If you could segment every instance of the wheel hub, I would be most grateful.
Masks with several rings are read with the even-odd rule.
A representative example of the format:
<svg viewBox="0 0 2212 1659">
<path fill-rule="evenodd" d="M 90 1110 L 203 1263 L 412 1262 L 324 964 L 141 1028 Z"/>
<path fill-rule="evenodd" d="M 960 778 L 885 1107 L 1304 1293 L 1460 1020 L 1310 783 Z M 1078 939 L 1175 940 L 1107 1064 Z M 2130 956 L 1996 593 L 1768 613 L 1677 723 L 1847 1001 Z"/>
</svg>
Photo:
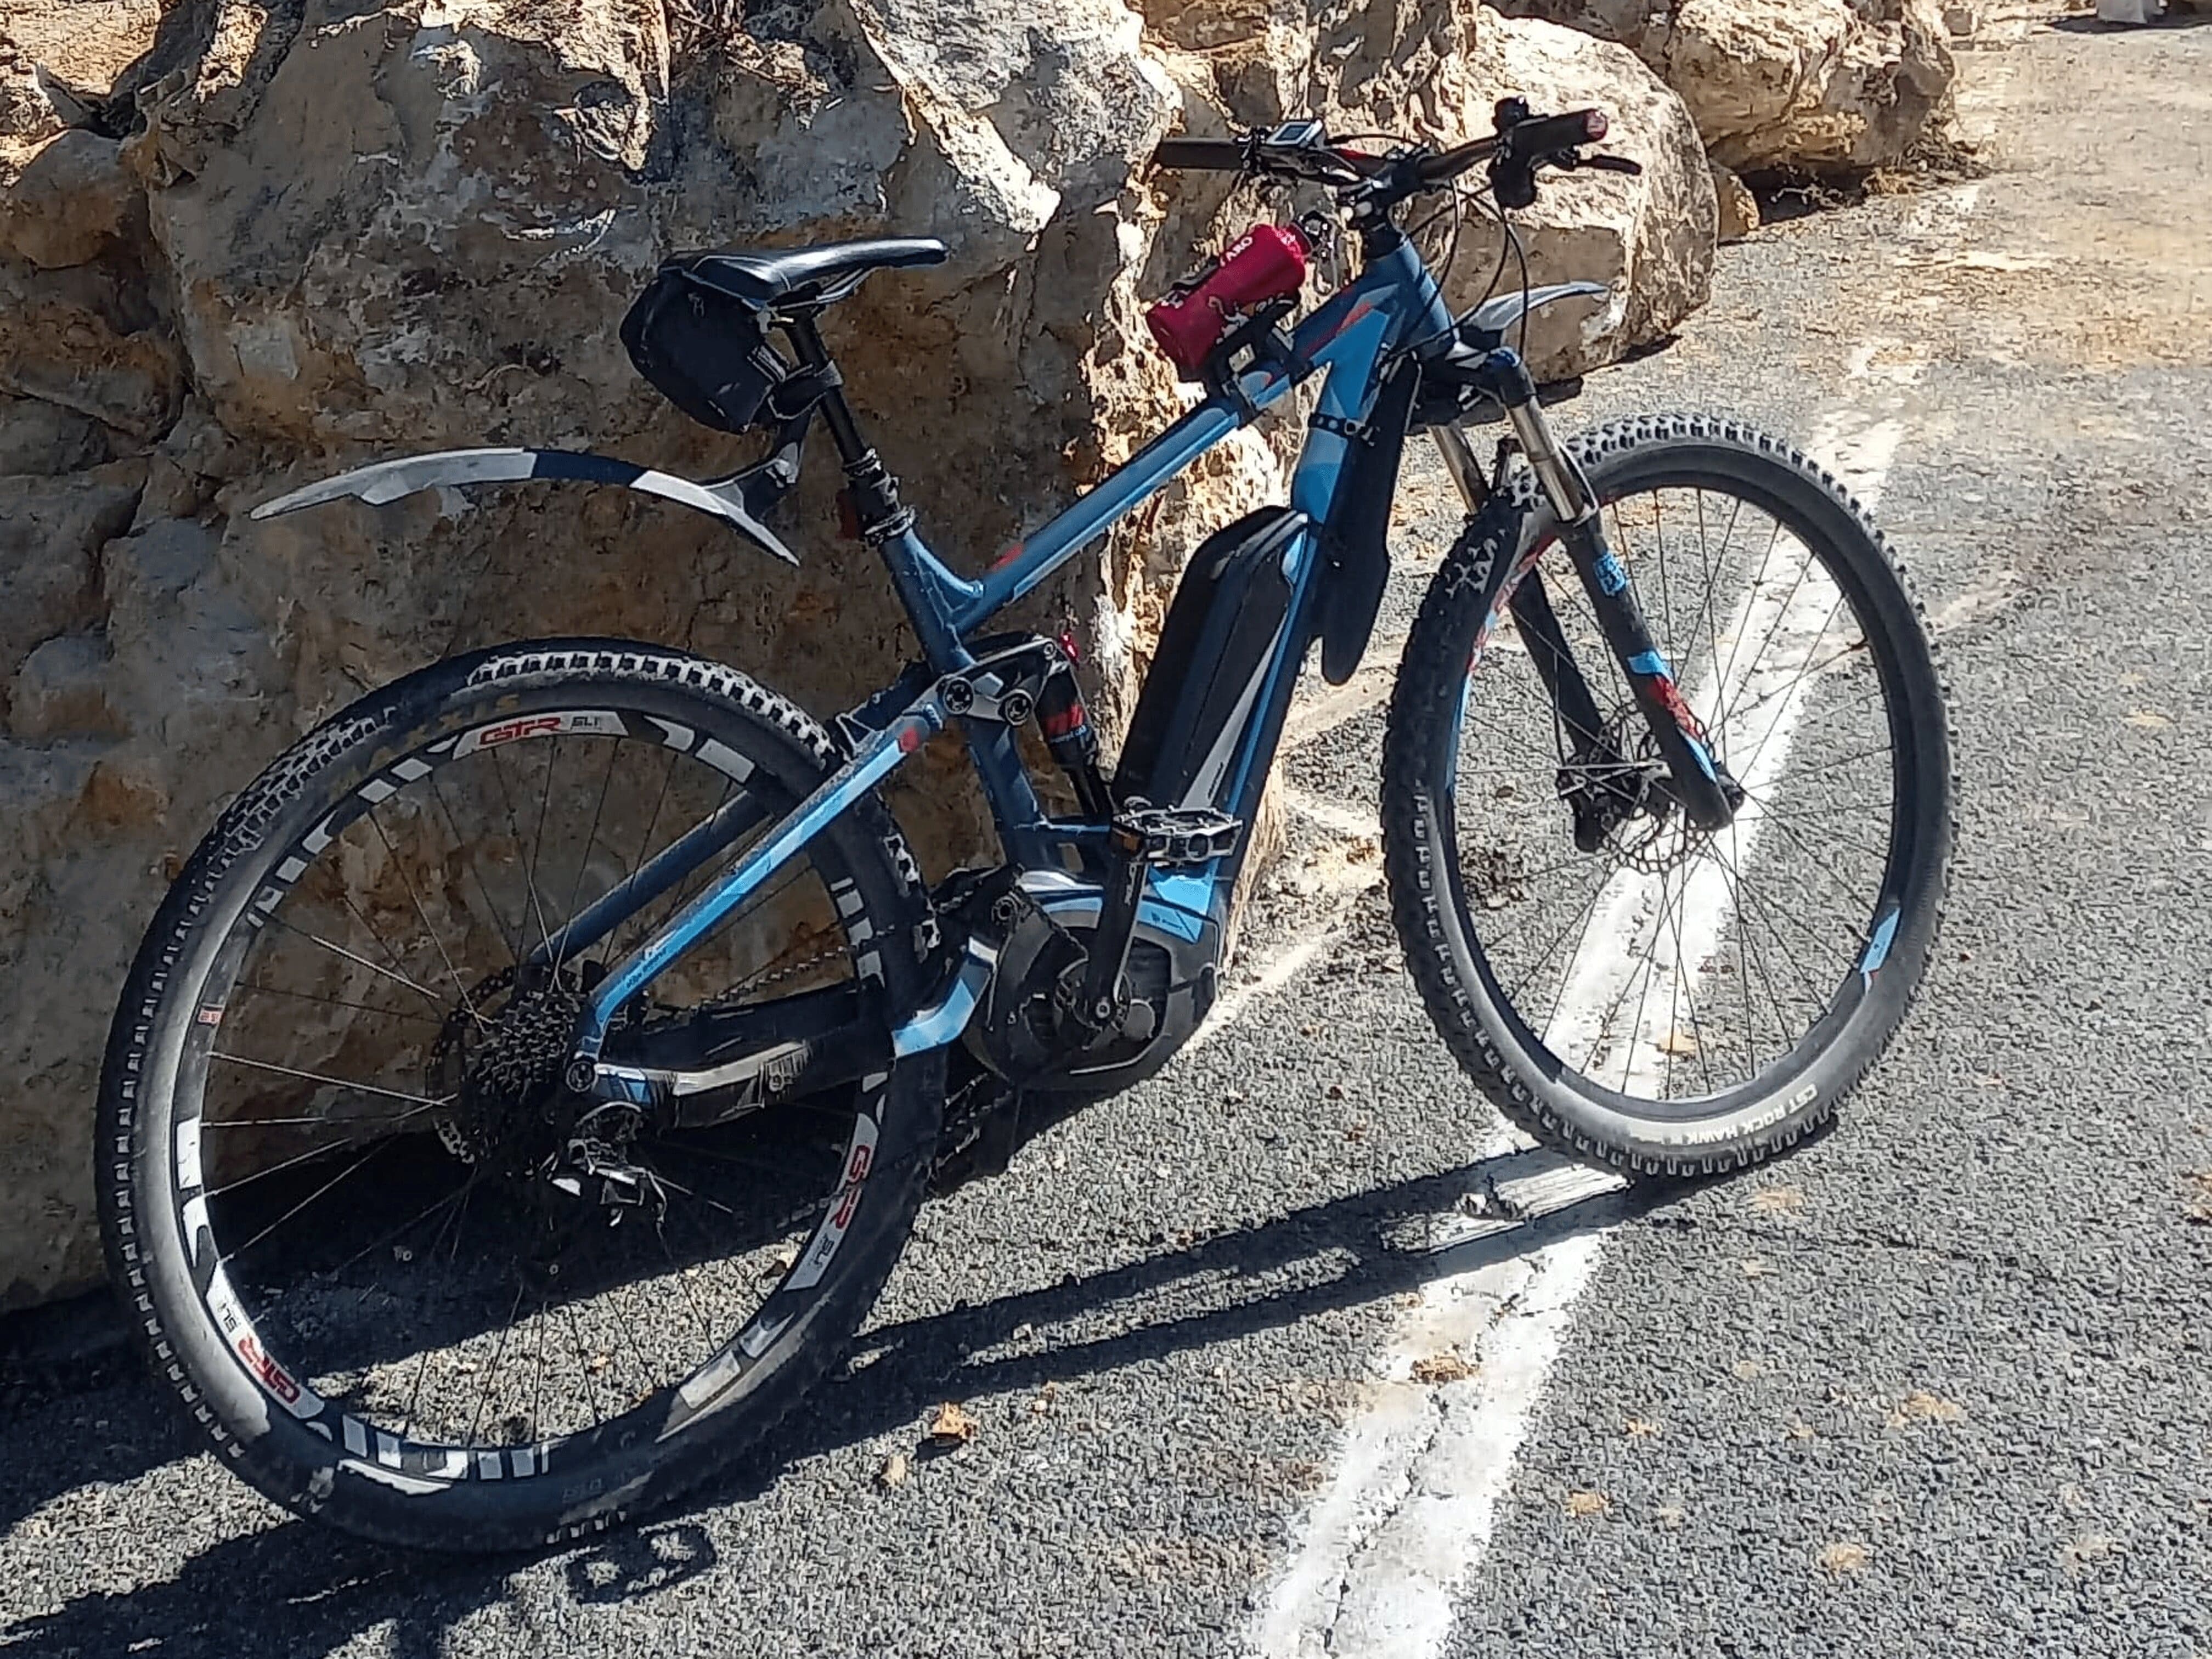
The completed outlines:
<svg viewBox="0 0 2212 1659">
<path fill-rule="evenodd" d="M 504 969 L 482 981 L 449 1016 L 433 1053 L 430 1069 L 433 1090 L 453 1104 L 439 1116 L 438 1131 L 447 1149 L 464 1160 L 518 1176 L 538 1169 L 562 1149 L 568 1123 L 587 1103 L 569 1096 L 562 1081 L 588 991 L 580 971 L 572 966 L 555 972 L 540 969 Z"/>
<path fill-rule="evenodd" d="M 1711 838 L 1690 823 L 1668 789 L 1668 770 L 1640 708 L 1632 700 L 1619 706 L 1607 720 L 1589 758 L 1562 766 L 1557 787 L 1574 813 L 1576 844 L 1585 854 L 1607 849 L 1624 865 L 1647 874 L 1663 875 L 1686 865 Z"/>
</svg>

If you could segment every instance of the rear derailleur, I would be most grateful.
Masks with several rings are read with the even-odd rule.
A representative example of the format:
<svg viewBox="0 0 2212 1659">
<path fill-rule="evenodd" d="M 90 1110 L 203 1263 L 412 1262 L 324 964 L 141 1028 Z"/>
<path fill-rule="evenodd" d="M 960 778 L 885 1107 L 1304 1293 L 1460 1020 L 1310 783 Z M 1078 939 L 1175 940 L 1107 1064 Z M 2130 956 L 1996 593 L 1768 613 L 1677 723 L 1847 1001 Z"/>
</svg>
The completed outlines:
<svg viewBox="0 0 2212 1659">
<path fill-rule="evenodd" d="M 656 1228 L 664 1220 L 668 1205 L 668 1190 L 662 1178 L 650 1168 L 630 1161 L 625 1154 L 644 1122 L 638 1109 L 623 1103 L 602 1103 L 587 1112 L 576 1122 L 546 1181 L 555 1189 L 608 1214 L 609 1225 L 617 1225 L 630 1214 L 649 1215 Z"/>
</svg>

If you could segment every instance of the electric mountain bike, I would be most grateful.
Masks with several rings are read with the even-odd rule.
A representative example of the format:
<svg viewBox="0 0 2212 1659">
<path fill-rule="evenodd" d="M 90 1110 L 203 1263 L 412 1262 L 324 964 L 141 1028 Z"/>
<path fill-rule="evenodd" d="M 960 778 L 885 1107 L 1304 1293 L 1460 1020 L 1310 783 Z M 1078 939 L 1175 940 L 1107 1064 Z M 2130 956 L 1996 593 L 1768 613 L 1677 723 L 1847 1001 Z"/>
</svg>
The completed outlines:
<svg viewBox="0 0 2212 1659">
<path fill-rule="evenodd" d="M 765 461 L 702 483 L 586 454 L 487 448 L 389 461 L 289 493 L 255 515 L 502 480 L 594 480 L 683 501 L 787 559 L 768 520 L 818 421 L 842 461 L 846 505 L 909 613 L 920 656 L 891 685 L 826 725 L 733 668 L 653 644 L 591 637 L 516 643 L 440 662 L 359 699 L 284 754 L 223 813 L 161 905 L 124 989 L 105 1062 L 97 1169 L 112 1270 L 153 1364 L 233 1470 L 288 1507 L 378 1540 L 484 1550 L 581 1535 L 667 1500 L 769 1432 L 844 1351 L 885 1281 L 931 1183 L 1000 1165 L 1022 1128 L 1158 1072 L 1208 1014 L 1251 825 L 1310 647 L 1332 682 L 1355 672 L 1375 625 L 1403 442 L 1431 433 L 1468 514 L 1406 640 L 1388 714 L 1382 801 L 1389 892 L 1413 979 L 1440 1034 L 1499 1111 L 1540 1142 L 1642 1176 L 1718 1172 L 1778 1154 L 1825 1122 L 1897 1029 L 1931 953 L 1952 832 L 1946 700 L 1924 630 L 1891 551 L 1838 484 L 1780 443 L 1699 416 L 1629 420 L 1562 443 L 1510 339 L 1533 310 L 1598 288 L 1526 289 L 1453 315 L 1401 217 L 1480 167 L 1502 210 L 1533 200 L 1539 169 L 1605 164 L 1596 112 L 1543 118 L 1509 100 L 1492 137 L 1453 149 L 1351 149 L 1309 121 L 1231 140 L 1167 140 L 1155 161 L 1330 191 L 1358 275 L 1301 319 L 1293 291 L 1227 309 L 1192 372 L 1203 397 L 1127 464 L 972 578 L 933 555 L 844 397 L 817 321 L 871 274 L 945 258 L 922 239 L 684 256 L 665 266 L 623 329 L 640 369 L 698 419 L 773 434 Z M 1190 560 L 1109 773 L 1064 641 L 987 626 L 1209 448 L 1304 387 L 1315 395 L 1289 501 L 1222 528 Z M 957 728 L 994 815 L 1006 861 L 926 885 L 878 787 L 948 725 Z M 1048 753 L 1078 808 L 1055 816 L 1039 797 Z M 1504 434 L 1486 466 L 1468 434 L 1486 421 Z"/>
</svg>

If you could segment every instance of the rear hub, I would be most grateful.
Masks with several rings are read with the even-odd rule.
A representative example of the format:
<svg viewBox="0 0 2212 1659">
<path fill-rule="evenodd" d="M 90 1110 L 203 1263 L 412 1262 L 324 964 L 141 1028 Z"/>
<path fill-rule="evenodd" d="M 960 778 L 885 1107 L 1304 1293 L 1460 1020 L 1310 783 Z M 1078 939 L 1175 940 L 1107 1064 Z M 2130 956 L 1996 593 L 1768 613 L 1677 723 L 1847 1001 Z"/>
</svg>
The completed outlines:
<svg viewBox="0 0 2212 1659">
<path fill-rule="evenodd" d="M 454 1156 L 500 1174 L 520 1177 L 544 1171 L 559 1155 L 578 1116 L 591 1103 L 567 1091 L 562 1082 L 587 993 L 583 975 L 573 965 L 556 971 L 532 968 L 504 969 L 482 981 L 449 1016 L 430 1059 L 432 1091 L 453 1103 L 437 1121 L 440 1137 Z"/>
</svg>

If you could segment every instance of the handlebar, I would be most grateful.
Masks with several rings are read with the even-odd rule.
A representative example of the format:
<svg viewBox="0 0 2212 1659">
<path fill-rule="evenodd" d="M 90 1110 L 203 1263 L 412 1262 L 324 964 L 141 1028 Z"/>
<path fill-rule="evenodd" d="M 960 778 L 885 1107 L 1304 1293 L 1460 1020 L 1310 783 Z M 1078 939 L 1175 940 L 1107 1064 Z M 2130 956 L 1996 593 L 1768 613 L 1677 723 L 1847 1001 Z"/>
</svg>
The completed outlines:
<svg viewBox="0 0 2212 1659">
<path fill-rule="evenodd" d="M 1153 166 L 1170 169 L 1200 171 L 1243 171 L 1250 155 L 1249 142 L 1181 137 L 1170 137 L 1159 142 L 1151 160 Z"/>
<path fill-rule="evenodd" d="M 1292 122 L 1273 131 L 1230 139 L 1168 138 L 1158 144 L 1152 165 L 1170 169 L 1229 172 L 1333 185 L 1370 209 L 1385 210 L 1416 193 L 1448 184 L 1475 166 L 1488 161 L 1493 191 L 1503 208 L 1524 208 L 1534 199 L 1536 170 L 1548 165 L 1569 171 L 1584 166 L 1630 173 L 1640 173 L 1640 165 L 1624 157 L 1582 155 L 1582 149 L 1602 140 L 1610 128 L 1605 112 L 1592 108 L 1555 116 L 1536 116 L 1521 98 L 1502 100 L 1494 109 L 1495 134 L 1440 152 L 1414 148 L 1377 156 L 1333 146 L 1317 121 Z"/>
</svg>

